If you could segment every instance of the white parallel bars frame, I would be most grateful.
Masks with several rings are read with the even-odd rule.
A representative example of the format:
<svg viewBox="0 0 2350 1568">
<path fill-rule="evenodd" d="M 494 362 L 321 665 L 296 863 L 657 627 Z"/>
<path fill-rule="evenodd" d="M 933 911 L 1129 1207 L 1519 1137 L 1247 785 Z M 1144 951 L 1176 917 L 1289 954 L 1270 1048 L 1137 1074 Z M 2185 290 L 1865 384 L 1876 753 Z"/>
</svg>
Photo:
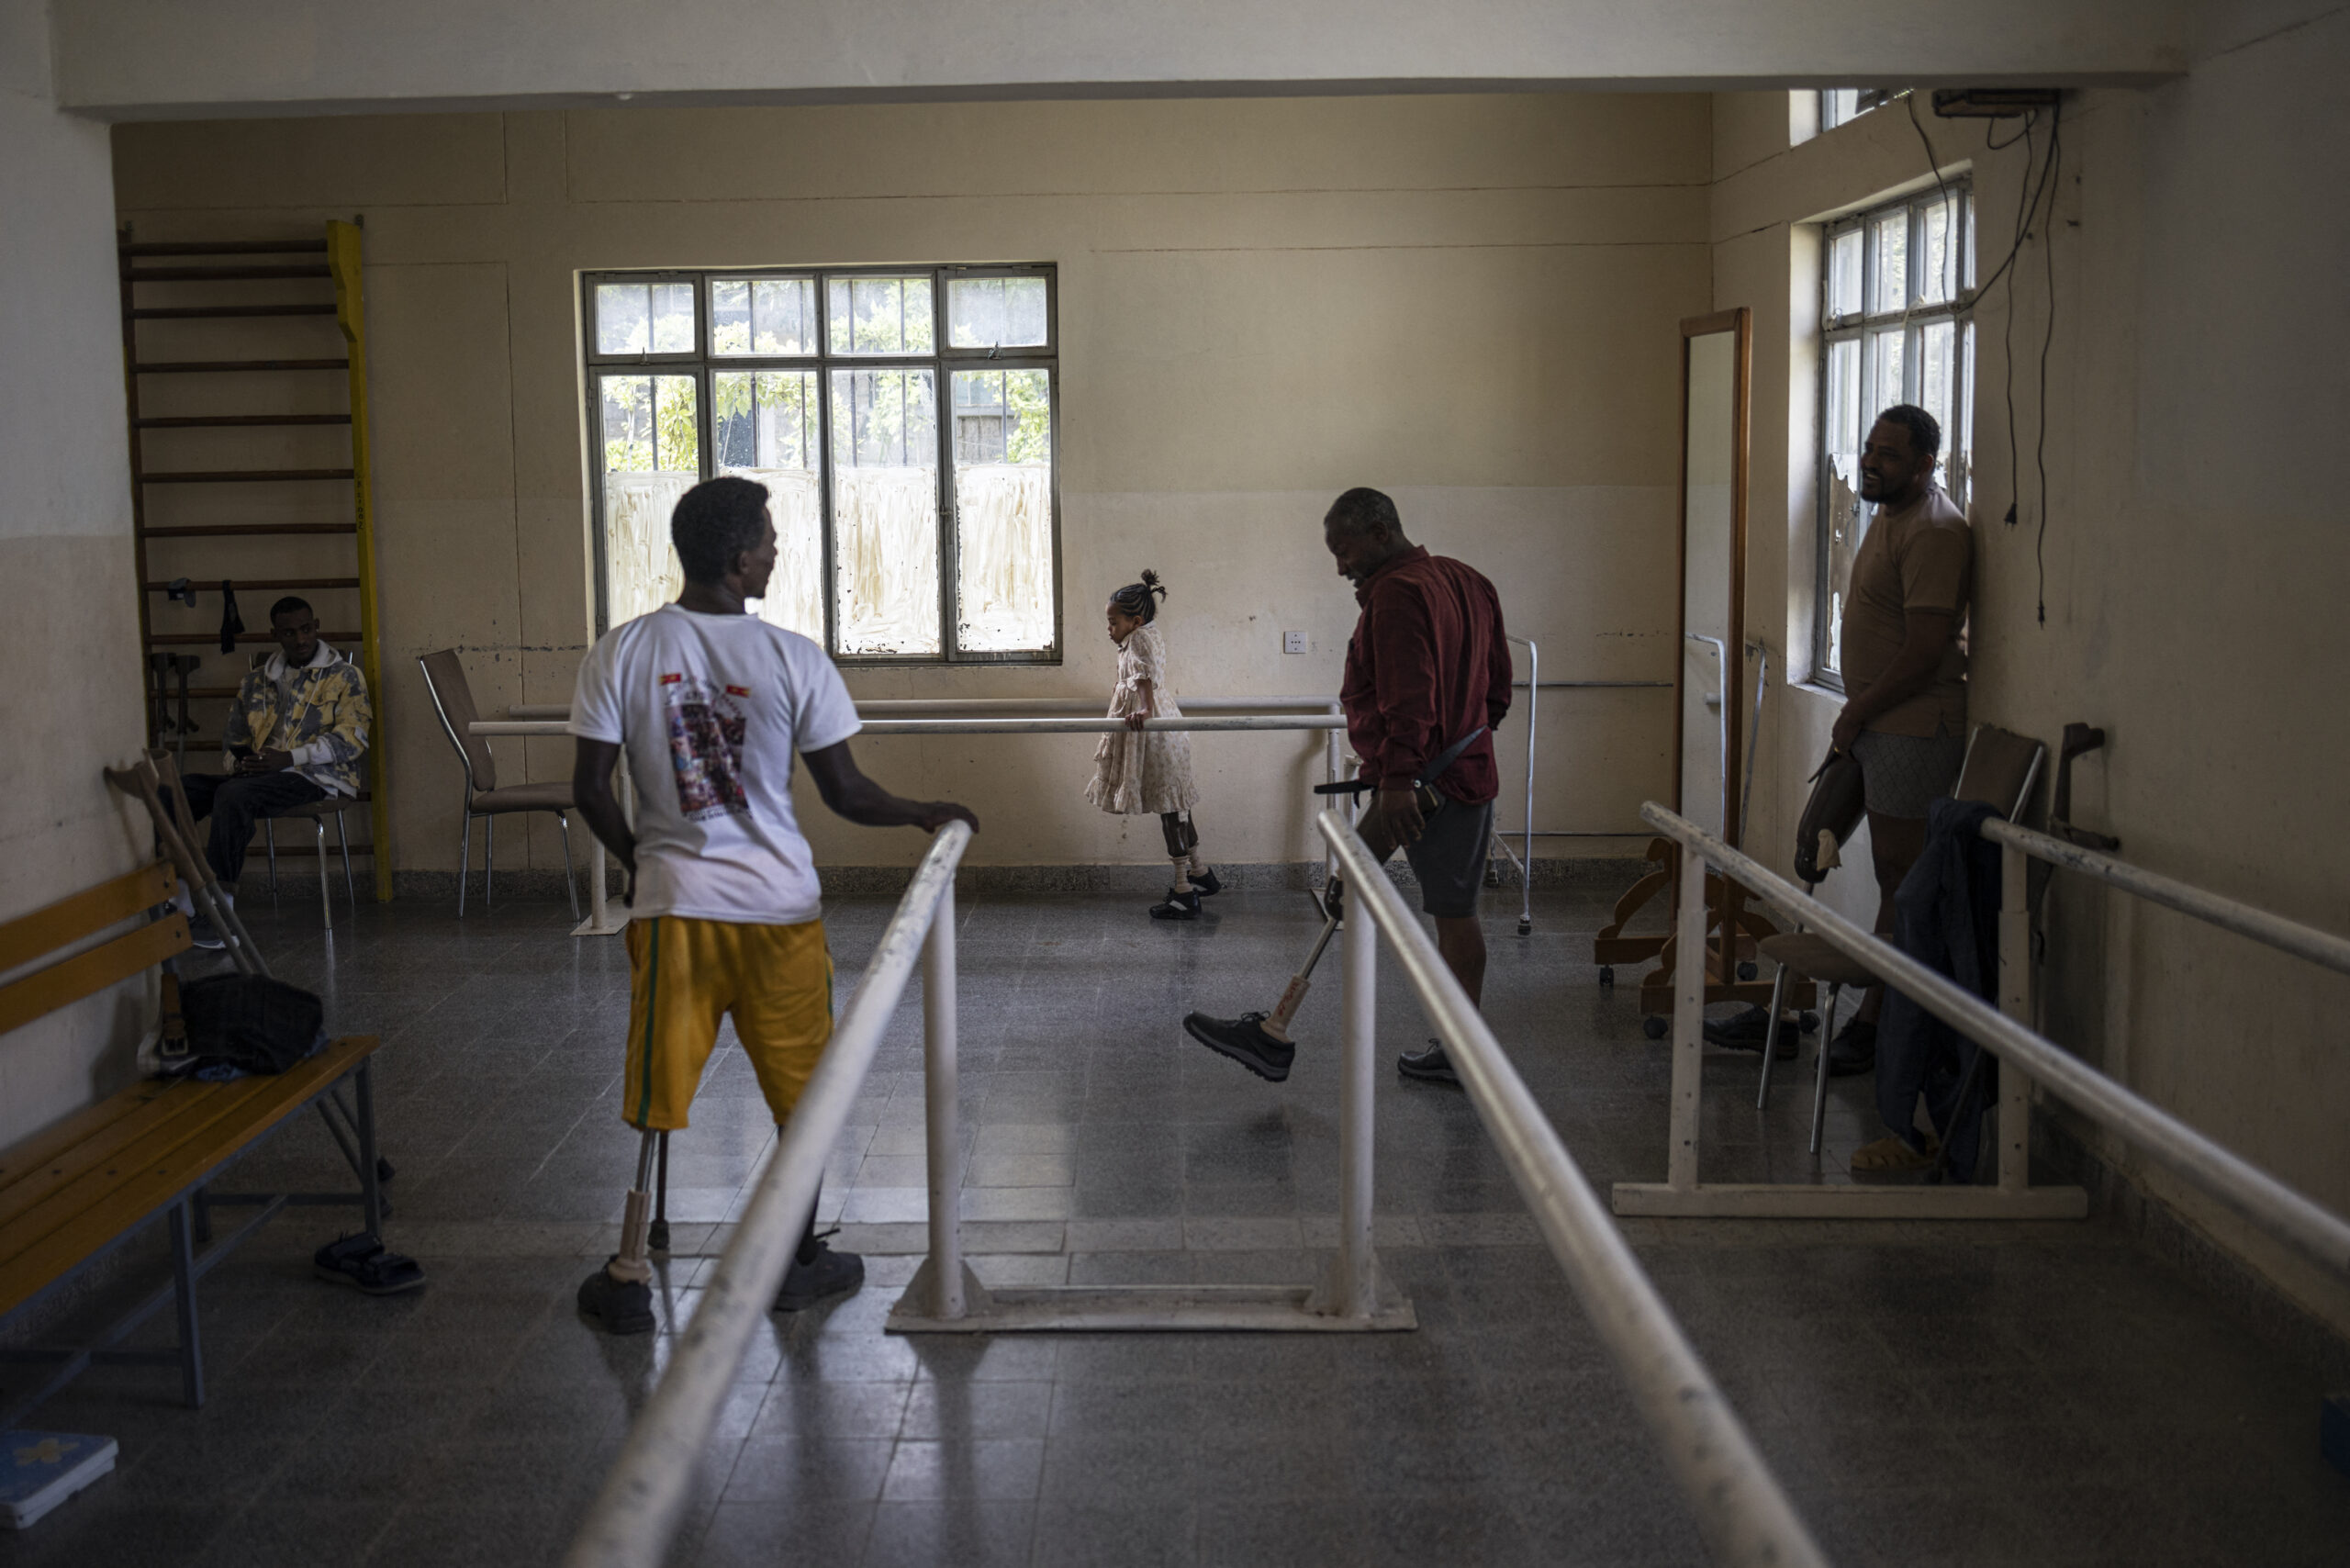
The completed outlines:
<svg viewBox="0 0 2350 1568">
<path fill-rule="evenodd" d="M 814 1204 L 823 1169 L 845 1126 L 919 954 L 925 972 L 925 1017 L 942 1006 L 952 1029 L 955 918 L 954 873 L 971 835 L 968 824 L 950 821 L 936 835 L 902 898 L 797 1106 L 765 1164 L 744 1213 L 701 1293 L 701 1299 L 564 1560 L 567 1568 L 658 1568 L 680 1520 L 698 1465 L 754 1329 L 765 1322 Z M 944 1002 L 932 988 L 944 976 Z"/>
<path fill-rule="evenodd" d="M 1669 1179 L 1665 1185 L 1620 1183 L 1614 1190 L 1617 1214 L 1787 1217 L 2084 1217 L 2087 1197 L 2076 1188 L 2032 1188 L 2028 1181 L 2030 1098 L 2033 1081 L 2304 1258 L 2336 1274 L 2350 1274 L 2350 1224 L 2031 1030 L 2027 858 L 2035 855 L 2343 972 L 2350 972 L 2350 943 L 1996 819 L 1985 823 L 1982 835 L 2002 846 L 2002 905 L 1999 917 L 2000 1009 L 1994 1008 L 1676 813 L 1650 801 L 1642 817 L 1678 845 L 1684 890 L 1676 977 Z M 1696 1169 L 1703 989 L 1702 885 L 1707 864 L 1748 888 L 1765 904 L 1823 938 L 2001 1061 L 1997 1186 L 1883 1187 L 1700 1183 Z"/>
</svg>

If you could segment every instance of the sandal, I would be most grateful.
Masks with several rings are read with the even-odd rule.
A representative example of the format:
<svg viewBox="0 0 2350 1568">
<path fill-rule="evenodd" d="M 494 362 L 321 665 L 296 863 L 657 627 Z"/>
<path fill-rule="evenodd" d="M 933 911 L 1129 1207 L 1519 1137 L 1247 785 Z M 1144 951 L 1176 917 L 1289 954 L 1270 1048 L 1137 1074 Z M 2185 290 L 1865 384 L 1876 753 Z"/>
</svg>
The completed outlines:
<svg viewBox="0 0 2350 1568">
<path fill-rule="evenodd" d="M 320 1249 L 314 1256 L 314 1271 L 320 1279 L 349 1285 L 371 1295 L 388 1295 L 420 1288 L 428 1282 L 420 1265 L 411 1258 L 387 1251 L 374 1233 L 366 1232 L 342 1238 Z"/>
<path fill-rule="evenodd" d="M 1857 1181 L 1897 1182 L 1916 1180 L 1932 1169 L 1940 1154 L 1940 1141 L 1932 1133 L 1924 1133 L 1922 1150 L 1897 1135 L 1889 1135 L 1862 1147 L 1853 1153 L 1849 1165 L 1852 1175 Z"/>
</svg>

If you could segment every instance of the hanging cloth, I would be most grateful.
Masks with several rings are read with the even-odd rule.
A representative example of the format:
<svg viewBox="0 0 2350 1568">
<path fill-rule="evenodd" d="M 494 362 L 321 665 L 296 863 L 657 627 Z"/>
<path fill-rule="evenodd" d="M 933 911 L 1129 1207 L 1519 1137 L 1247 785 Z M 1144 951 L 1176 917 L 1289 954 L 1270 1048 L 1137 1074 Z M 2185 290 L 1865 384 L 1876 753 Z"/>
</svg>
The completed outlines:
<svg viewBox="0 0 2350 1568">
<path fill-rule="evenodd" d="M 219 641 L 219 652 L 225 655 L 233 654 L 236 650 L 238 634 L 246 629 L 239 610 L 231 581 L 224 578 L 220 585 L 223 605 Z"/>
</svg>

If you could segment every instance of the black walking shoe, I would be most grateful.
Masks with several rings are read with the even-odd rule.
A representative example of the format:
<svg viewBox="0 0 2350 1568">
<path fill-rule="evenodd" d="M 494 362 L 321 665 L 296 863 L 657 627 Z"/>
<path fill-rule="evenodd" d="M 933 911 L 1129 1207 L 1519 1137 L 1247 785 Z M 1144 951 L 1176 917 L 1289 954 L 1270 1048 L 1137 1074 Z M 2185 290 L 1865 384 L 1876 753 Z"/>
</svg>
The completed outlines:
<svg viewBox="0 0 2350 1568">
<path fill-rule="evenodd" d="M 1828 1044 L 1830 1076 L 1834 1077 L 1860 1075 L 1871 1072 L 1875 1065 L 1876 1024 L 1854 1021 Z"/>
<path fill-rule="evenodd" d="M 1164 902 L 1150 907 L 1148 913 L 1153 919 L 1174 921 L 1191 921 L 1199 919 L 1201 913 L 1201 891 L 1196 890 L 1186 891 L 1169 890 Z"/>
<path fill-rule="evenodd" d="M 1188 875 L 1186 879 L 1193 891 L 1203 896 L 1214 895 L 1223 890 L 1220 882 L 1211 868 L 1197 874 Z"/>
<path fill-rule="evenodd" d="M 225 939 L 206 914 L 199 911 L 187 916 L 190 939 L 195 946 L 209 950 L 220 950 L 226 947 Z"/>
<path fill-rule="evenodd" d="M 1268 1081 L 1281 1082 L 1288 1077 L 1295 1052 L 1293 1044 L 1277 1039 L 1261 1027 L 1265 1014 L 1254 1011 L 1230 1020 L 1219 1020 L 1194 1011 L 1184 1018 L 1184 1028 L 1195 1039 L 1212 1050 L 1239 1063 Z"/>
<path fill-rule="evenodd" d="M 649 1332 L 655 1326 L 650 1288 L 647 1282 L 616 1280 L 605 1267 L 599 1267 L 579 1285 L 576 1301 L 581 1314 L 605 1331 L 617 1337 Z"/>
<path fill-rule="evenodd" d="M 1431 1038 L 1427 1049 L 1417 1052 L 1405 1052 L 1399 1055 L 1397 1064 L 1399 1074 L 1405 1079 L 1459 1088 L 1461 1084 L 1440 1042 Z"/>
<path fill-rule="evenodd" d="M 1705 1040 L 1719 1047 L 1760 1053 L 1767 1035 L 1769 1017 L 1768 1009 L 1757 1006 L 1726 1020 L 1707 1020 L 1702 1027 Z M 1776 1058 L 1792 1059 L 1796 1056 L 1799 1033 L 1818 1027 L 1816 1015 L 1804 1012 L 1796 1019 L 1782 1019 Z"/>
<path fill-rule="evenodd" d="M 803 1263 L 795 1259 L 787 1272 L 772 1308 L 776 1311 L 789 1313 L 804 1310 L 825 1299 L 857 1290 L 865 1279 L 865 1266 L 860 1256 L 834 1250 L 820 1238 L 815 1243 L 812 1260 Z"/>
</svg>

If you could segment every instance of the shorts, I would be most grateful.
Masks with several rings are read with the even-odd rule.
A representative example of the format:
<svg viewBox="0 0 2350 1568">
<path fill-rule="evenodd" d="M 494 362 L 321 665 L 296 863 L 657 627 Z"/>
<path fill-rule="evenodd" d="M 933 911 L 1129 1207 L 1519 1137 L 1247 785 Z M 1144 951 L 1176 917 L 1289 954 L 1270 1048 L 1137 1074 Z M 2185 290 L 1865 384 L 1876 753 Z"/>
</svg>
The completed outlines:
<svg viewBox="0 0 2350 1568">
<path fill-rule="evenodd" d="M 1964 736 L 1913 737 L 1864 730 L 1855 740 L 1852 753 L 1862 767 L 1865 807 L 1869 812 L 1894 818 L 1924 819 L 1930 801 L 1952 793 L 1964 764 L 1967 743 Z"/>
<path fill-rule="evenodd" d="M 767 925 L 665 915 L 632 921 L 625 929 L 632 972 L 630 1023 L 622 1097 L 622 1117 L 638 1129 L 682 1129 L 724 1015 L 732 1014 L 740 1043 L 778 1126 L 787 1120 L 832 1036 L 831 962 L 822 920 L 789 925 Z"/>
<path fill-rule="evenodd" d="M 1440 919 L 1474 918 L 1478 913 L 1492 836 L 1494 803 L 1467 804 L 1447 795 L 1438 810 L 1426 820 L 1420 839 L 1404 847 L 1404 854 L 1420 885 L 1423 912 Z"/>
</svg>

